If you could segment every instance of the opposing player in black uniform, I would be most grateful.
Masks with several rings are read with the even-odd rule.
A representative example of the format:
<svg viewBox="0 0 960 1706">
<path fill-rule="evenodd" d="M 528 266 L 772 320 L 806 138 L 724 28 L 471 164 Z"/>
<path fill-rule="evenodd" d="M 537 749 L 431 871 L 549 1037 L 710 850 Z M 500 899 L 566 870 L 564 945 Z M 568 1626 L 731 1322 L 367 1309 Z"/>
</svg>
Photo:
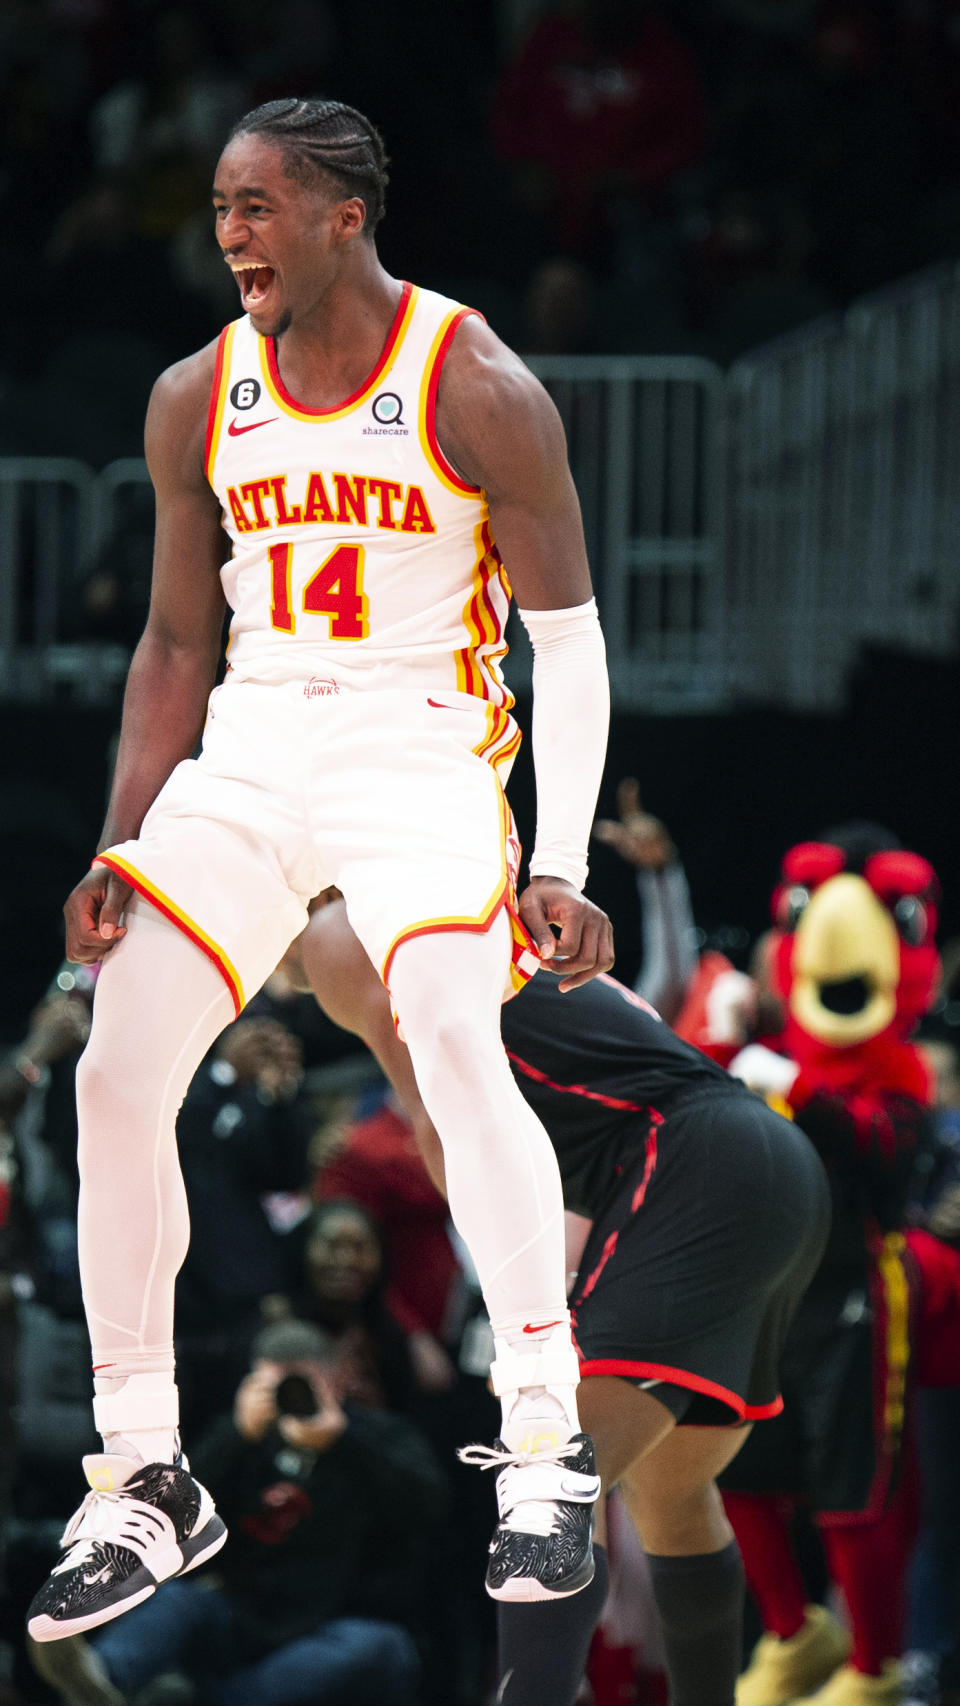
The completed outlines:
<svg viewBox="0 0 960 1706">
<path fill-rule="evenodd" d="M 786 1328 L 823 1250 L 829 1216 L 827 1178 L 804 1134 L 697 1051 L 678 1039 L 647 1004 L 609 977 L 562 993 L 555 977 L 541 971 L 502 1012 L 502 1036 L 518 1083 L 548 1132 L 559 1161 L 569 1225 L 579 1236 L 570 1301 L 581 1368 L 580 1408 L 606 1488 L 617 1484 L 647 1552 L 666 1651 L 673 1706 L 730 1706 L 741 1659 L 743 1567 L 713 1479 L 733 1459 L 753 1422 L 780 1411 L 776 1368 Z M 425 1160 L 442 1189 L 442 1155 L 419 1098 L 408 1054 L 396 1034 L 385 992 L 335 897 L 316 911 L 299 944 L 305 979 L 330 1017 L 368 1042 L 411 1116 Z M 567 1706 L 574 1698 L 607 1583 L 603 1546 L 594 1585 L 568 1600 L 500 1607 L 500 1706 Z M 500 1456 L 477 1446 L 471 1460 L 497 1467 L 502 1528 L 512 1528 L 510 1473 Z M 526 1510 L 519 1544 L 530 1544 L 530 1511 Z"/>
</svg>

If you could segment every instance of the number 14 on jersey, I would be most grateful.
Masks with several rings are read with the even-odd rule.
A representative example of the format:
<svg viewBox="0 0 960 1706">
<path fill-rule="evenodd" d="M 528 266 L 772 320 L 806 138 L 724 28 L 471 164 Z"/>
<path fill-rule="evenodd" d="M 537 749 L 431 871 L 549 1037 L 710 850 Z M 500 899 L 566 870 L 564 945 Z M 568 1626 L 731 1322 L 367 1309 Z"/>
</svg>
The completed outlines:
<svg viewBox="0 0 960 1706">
<path fill-rule="evenodd" d="M 320 564 L 303 589 L 302 606 L 304 613 L 324 615 L 329 619 L 329 635 L 331 639 L 358 640 L 367 637 L 369 630 L 369 603 L 363 591 L 364 550 L 363 546 L 341 544 Z M 271 621 L 273 628 L 291 634 L 295 633 L 296 625 L 291 599 L 292 543 L 272 544 L 268 552 L 271 569 Z"/>
</svg>

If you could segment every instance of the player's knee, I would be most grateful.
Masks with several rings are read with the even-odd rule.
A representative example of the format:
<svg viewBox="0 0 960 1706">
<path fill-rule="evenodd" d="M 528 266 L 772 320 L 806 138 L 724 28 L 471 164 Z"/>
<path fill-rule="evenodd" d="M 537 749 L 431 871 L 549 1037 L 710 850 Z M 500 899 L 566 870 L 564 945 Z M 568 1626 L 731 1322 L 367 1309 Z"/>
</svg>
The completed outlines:
<svg viewBox="0 0 960 1706">
<path fill-rule="evenodd" d="M 701 1478 L 685 1471 L 678 1473 L 676 1465 L 669 1461 L 669 1452 L 654 1449 L 643 1454 L 636 1454 L 620 1478 L 624 1492 L 629 1497 L 632 1513 L 638 1523 L 641 1517 L 657 1525 L 679 1519 L 684 1511 L 697 1506 L 702 1495 Z M 666 1442 L 676 1438 L 674 1429 L 666 1437 Z"/>
<path fill-rule="evenodd" d="M 89 1173 L 98 1156 L 103 1156 L 112 1164 L 108 1155 L 109 1145 L 104 1142 L 105 1134 L 111 1131 L 123 1132 L 126 1142 L 138 1128 L 150 1123 L 151 1115 L 155 1119 L 148 1078 L 138 1074 L 133 1065 L 127 1070 L 108 1060 L 103 1052 L 89 1045 L 78 1063 L 76 1074 L 76 1095 L 79 1137 L 78 1159 L 82 1173 Z"/>
<path fill-rule="evenodd" d="M 632 1480 L 628 1494 L 631 1513 L 644 1545 L 652 1553 L 696 1553 L 706 1548 L 705 1536 L 713 1543 L 722 1543 L 730 1532 L 722 1513 L 722 1507 L 713 1482 L 692 1486 L 660 1483 L 657 1477 L 654 1451 Z M 649 1466 L 648 1473 L 642 1471 Z"/>
<path fill-rule="evenodd" d="M 434 986 L 426 988 L 408 985 L 398 987 L 393 992 L 402 1031 L 415 1064 L 437 1058 L 448 1063 L 455 1062 L 458 1068 L 469 1071 L 471 1060 L 479 1053 L 484 1053 L 492 1042 L 499 1048 L 499 1029 L 478 1016 L 476 1001 L 464 998 L 460 991 Z"/>
<path fill-rule="evenodd" d="M 435 1012 L 428 1028 L 419 1034 L 416 1043 L 408 1034 L 407 1039 L 417 1078 L 428 1107 L 430 1103 L 430 1086 L 448 1084 L 454 1077 L 461 1093 L 485 1100 L 499 1077 L 510 1075 L 498 1034 L 478 1025 L 475 1014 L 455 1010 Z"/>
<path fill-rule="evenodd" d="M 95 1122 L 106 1106 L 116 1104 L 111 1092 L 117 1077 L 116 1069 L 110 1069 L 91 1039 L 77 1065 L 76 1072 L 76 1096 L 78 1113 L 82 1131 L 85 1117 Z"/>
</svg>

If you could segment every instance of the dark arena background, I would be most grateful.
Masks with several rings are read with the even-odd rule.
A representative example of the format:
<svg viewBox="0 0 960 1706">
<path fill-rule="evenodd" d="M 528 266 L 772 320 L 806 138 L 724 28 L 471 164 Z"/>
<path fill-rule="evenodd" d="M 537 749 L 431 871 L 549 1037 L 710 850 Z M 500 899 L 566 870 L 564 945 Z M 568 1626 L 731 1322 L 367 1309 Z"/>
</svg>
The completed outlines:
<svg viewBox="0 0 960 1706">
<path fill-rule="evenodd" d="M 960 1034 L 960 416 L 960 0 L 273 0 L 194 0 L 8 0 L 0 9 L 0 202 L 4 250 L 0 398 L 0 1045 L 15 1060 L 38 1004 L 63 972 L 62 901 L 89 864 L 102 821 L 127 665 L 147 611 L 153 507 L 141 443 L 144 412 L 157 373 L 212 339 L 240 307 L 215 243 L 209 196 L 213 167 L 230 123 L 253 105 L 289 92 L 337 97 L 367 112 L 383 133 L 392 164 L 379 253 L 388 270 L 475 306 L 543 379 L 564 418 L 608 651 L 614 713 L 599 815 L 615 818 L 617 783 L 636 776 L 645 809 L 664 822 L 686 870 L 700 940 L 746 968 L 786 848 L 854 817 L 881 824 L 935 865 L 942 887 L 941 942 L 949 973 L 935 1013 L 939 1036 Z M 0 1706 L 46 1706 L 58 1697 L 23 1661 L 20 1572 L 37 1579 L 43 1537 L 71 1507 L 71 1496 L 15 1493 L 24 1414 L 7 1373 L 0 1394 L 0 1509 L 16 1568 L 0 1586 Z M 644 952 L 635 873 L 609 846 L 594 844 L 588 892 L 615 922 L 618 975 L 632 985 Z M 0 1288 L 36 1298 L 82 1339 L 79 1306 L 67 1280 L 38 1289 L 30 1225 L 50 1204 L 35 1197 L 18 1231 L 0 1230 Z M 307 1044 L 307 1083 L 318 1107 L 371 1092 L 357 1045 L 327 1025 Z M 463 1615 L 460 1668 L 428 1674 L 426 1706 L 482 1706 L 489 1684 L 489 1625 Z M 29 1173 L 0 1106 L 0 1221 Z M 533 842 L 533 769 L 526 740 L 509 788 L 523 842 Z M 525 730 L 530 714 L 530 654 L 521 631 L 507 667 Z M 73 1203 L 67 1187 L 54 1215 L 66 1251 Z M 13 1355 L 16 1305 L 8 1304 L 0 1353 Z M 22 1472 L 35 1490 L 47 1472 L 39 1448 Z"/>
</svg>

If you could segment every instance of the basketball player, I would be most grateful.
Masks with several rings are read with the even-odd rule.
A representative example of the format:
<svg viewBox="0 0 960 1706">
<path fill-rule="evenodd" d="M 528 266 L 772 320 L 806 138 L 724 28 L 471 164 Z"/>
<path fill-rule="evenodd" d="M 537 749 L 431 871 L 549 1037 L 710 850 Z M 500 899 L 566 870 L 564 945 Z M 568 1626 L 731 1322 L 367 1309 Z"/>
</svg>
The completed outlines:
<svg viewBox="0 0 960 1706">
<path fill-rule="evenodd" d="M 173 1128 L 178 1105 L 203 1054 L 306 924 L 308 899 L 333 882 L 343 891 L 355 931 L 391 994 L 444 1155 L 452 1213 L 476 1264 L 496 1337 L 495 1384 L 503 1403 L 504 1517 L 491 1551 L 487 1584 L 493 1595 L 525 1599 L 577 1592 L 592 1580 L 591 1509 L 599 1484 L 576 1411 L 577 1367 L 564 1291 L 562 1193 L 553 1149 L 512 1079 L 499 1034 L 499 1001 L 556 952 L 568 990 L 613 963 L 610 922 L 580 894 L 609 718 L 604 652 L 559 417 L 540 385 L 473 312 L 386 274 L 374 243 L 387 178 L 382 140 L 366 118 L 339 103 L 285 99 L 258 108 L 237 123 L 218 165 L 213 196 L 219 245 L 238 282 L 243 315 L 212 345 L 161 376 L 148 409 L 145 447 L 158 502 L 151 614 L 130 668 L 116 771 L 100 853 L 66 903 L 68 954 L 80 963 L 102 959 L 91 1039 L 78 1073 L 81 1183 L 80 1258 L 104 1454 L 85 1461 L 91 1490 L 64 1533 L 65 1552 L 30 1608 L 30 1634 L 46 1641 L 97 1627 L 216 1552 L 226 1531 L 179 1453 L 171 1303 L 189 1232 Z M 504 783 L 519 740 L 499 668 L 511 585 L 533 642 L 538 826 L 529 887 L 517 905 L 510 880 Z M 214 691 L 225 597 L 232 611 L 227 680 Z"/>
<path fill-rule="evenodd" d="M 777 1368 L 787 1326 L 820 1259 L 828 1231 L 829 1197 L 825 1171 L 805 1135 L 668 1028 L 645 1002 L 607 976 L 564 995 L 555 977 L 541 971 L 501 1013 L 503 1036 L 519 1088 L 543 1122 L 558 1156 L 568 1214 L 568 1269 L 578 1269 L 570 1296 L 580 1363 L 579 1411 L 594 1440 L 604 1487 L 617 1484 L 646 1549 L 667 1657 L 672 1706 L 731 1706 L 742 1654 L 743 1565 L 713 1479 L 741 1447 L 753 1422 L 780 1412 Z M 443 1156 L 418 1091 L 409 1053 L 395 1033 L 385 993 L 337 898 L 326 896 L 287 963 L 299 954 L 304 979 L 330 1017 L 368 1042 L 404 1103 L 435 1182 L 443 1190 Z M 596 1545 L 597 1574 L 588 1591 L 560 1602 L 499 1606 L 501 1691 L 503 1706 L 572 1706 L 607 1583 L 604 1547 Z M 475 1446 L 461 1454 L 468 1461 L 498 1463 L 498 1452 Z"/>
</svg>

